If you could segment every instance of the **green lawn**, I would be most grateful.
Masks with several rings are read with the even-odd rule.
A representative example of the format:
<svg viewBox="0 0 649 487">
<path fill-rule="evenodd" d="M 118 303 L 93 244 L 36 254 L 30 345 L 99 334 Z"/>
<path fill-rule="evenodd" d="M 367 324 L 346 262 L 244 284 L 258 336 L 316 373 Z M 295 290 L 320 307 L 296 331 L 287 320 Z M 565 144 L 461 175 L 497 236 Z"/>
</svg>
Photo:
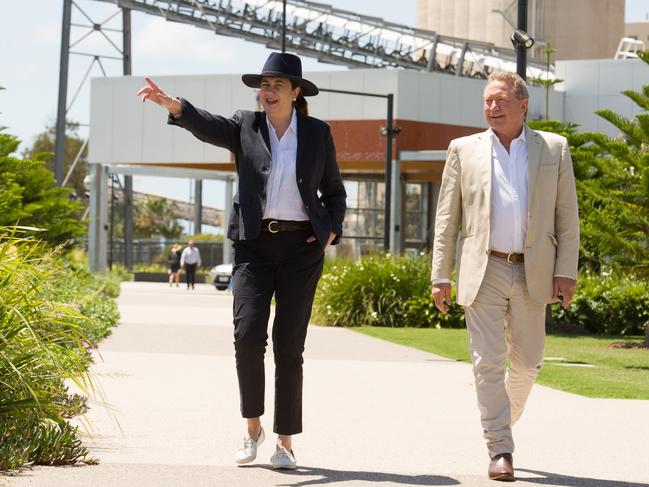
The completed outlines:
<svg viewBox="0 0 649 487">
<path fill-rule="evenodd" d="M 564 360 L 546 360 L 537 383 L 558 389 L 590 397 L 603 398 L 649 399 L 649 349 L 611 349 L 607 346 L 614 342 L 625 341 L 641 342 L 641 337 L 627 338 L 596 336 L 572 336 L 550 335 L 547 339 L 545 357 L 550 358 L 560 358 Z M 351 328 L 361 333 L 464 362 L 470 362 L 466 329 L 396 328 L 370 327 Z M 590 364 L 595 367 L 578 367 L 560 365 L 565 363 L 582 364 Z"/>
</svg>

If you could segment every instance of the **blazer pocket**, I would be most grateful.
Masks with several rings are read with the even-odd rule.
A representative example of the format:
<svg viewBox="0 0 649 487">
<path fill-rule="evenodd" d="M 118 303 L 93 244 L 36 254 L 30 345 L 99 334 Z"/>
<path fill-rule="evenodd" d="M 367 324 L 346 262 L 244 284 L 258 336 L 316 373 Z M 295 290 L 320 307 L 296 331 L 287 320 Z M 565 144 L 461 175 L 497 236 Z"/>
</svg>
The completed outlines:
<svg viewBox="0 0 649 487">
<path fill-rule="evenodd" d="M 547 233 L 546 235 L 547 235 L 555 246 L 558 246 L 558 243 L 555 235 L 551 233 Z"/>
<path fill-rule="evenodd" d="M 551 163 L 541 164 L 539 166 L 539 170 L 545 170 L 547 171 L 552 170 L 556 170 L 559 168 L 559 164 L 555 162 L 549 162 Z"/>
</svg>

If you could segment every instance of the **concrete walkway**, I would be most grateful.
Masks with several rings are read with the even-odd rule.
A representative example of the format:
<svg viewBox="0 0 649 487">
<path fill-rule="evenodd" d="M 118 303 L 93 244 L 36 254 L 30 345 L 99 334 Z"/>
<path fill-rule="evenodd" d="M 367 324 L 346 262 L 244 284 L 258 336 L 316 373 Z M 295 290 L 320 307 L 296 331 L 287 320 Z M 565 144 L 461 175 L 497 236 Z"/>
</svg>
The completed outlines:
<svg viewBox="0 0 649 487">
<path fill-rule="evenodd" d="M 294 447 L 300 468 L 294 472 L 277 472 L 268 466 L 274 448 L 272 435 L 261 447 L 257 463 L 244 467 L 234 467 L 232 453 L 244 430 L 238 409 L 238 393 L 232 348 L 231 296 L 201 284 L 194 292 L 151 283 L 123 283 L 120 300 L 121 325 L 101 346 L 93 370 L 106 402 L 113 406 L 110 414 L 100 405 L 93 406 L 88 418 L 93 434 L 86 442 L 100 465 L 64 468 L 35 468 L 12 478 L 0 478 L 0 485 L 46 487 L 117 487 L 322 486 L 467 486 L 500 485 L 486 479 L 487 455 L 482 440 L 470 366 L 340 329 L 310 327 L 305 365 L 304 434 L 295 437 Z M 518 446 L 514 459 L 520 486 L 543 485 L 559 486 L 626 487 L 649 486 L 649 401 L 594 400 L 537 386 L 515 434 Z M 268 433 L 272 428 L 272 361 L 270 353 L 267 368 L 267 413 L 263 421 Z"/>
</svg>

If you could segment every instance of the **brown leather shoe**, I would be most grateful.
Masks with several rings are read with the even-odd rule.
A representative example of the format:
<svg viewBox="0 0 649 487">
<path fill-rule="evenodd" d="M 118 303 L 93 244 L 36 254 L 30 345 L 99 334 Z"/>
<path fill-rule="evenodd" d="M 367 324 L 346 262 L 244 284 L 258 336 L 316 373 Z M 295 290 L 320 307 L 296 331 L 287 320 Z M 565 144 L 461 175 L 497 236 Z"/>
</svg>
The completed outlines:
<svg viewBox="0 0 649 487">
<path fill-rule="evenodd" d="M 491 480 L 506 481 L 514 481 L 515 479 L 514 474 L 512 453 L 505 453 L 494 456 L 490 462 L 488 470 L 488 475 Z"/>
</svg>

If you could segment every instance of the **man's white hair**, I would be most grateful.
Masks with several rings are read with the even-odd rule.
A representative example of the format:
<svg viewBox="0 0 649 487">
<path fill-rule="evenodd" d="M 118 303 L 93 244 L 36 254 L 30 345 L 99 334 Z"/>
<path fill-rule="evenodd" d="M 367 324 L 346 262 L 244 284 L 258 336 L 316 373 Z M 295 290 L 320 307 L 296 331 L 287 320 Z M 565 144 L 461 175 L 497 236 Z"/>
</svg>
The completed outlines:
<svg viewBox="0 0 649 487">
<path fill-rule="evenodd" d="M 503 81 L 511 85 L 513 88 L 515 97 L 520 100 L 529 99 L 529 91 L 526 82 L 518 74 L 506 71 L 493 71 L 488 78 L 488 84 L 494 81 Z"/>
</svg>

